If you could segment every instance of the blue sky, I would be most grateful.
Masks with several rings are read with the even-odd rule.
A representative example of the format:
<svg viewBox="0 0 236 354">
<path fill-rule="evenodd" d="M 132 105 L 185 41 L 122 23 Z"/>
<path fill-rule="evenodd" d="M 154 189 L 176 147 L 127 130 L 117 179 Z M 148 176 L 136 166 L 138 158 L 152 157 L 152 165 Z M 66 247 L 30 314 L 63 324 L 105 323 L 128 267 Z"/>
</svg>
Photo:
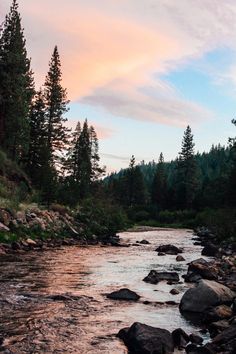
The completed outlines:
<svg viewBox="0 0 236 354">
<path fill-rule="evenodd" d="M 132 154 L 136 155 L 136 160 L 157 160 L 160 152 L 164 152 L 165 160 L 175 159 L 179 151 L 184 130 L 188 123 L 192 128 L 196 145 L 196 151 L 206 151 L 214 144 L 227 144 L 228 137 L 235 135 L 231 119 L 235 117 L 236 109 L 236 0 L 118 0 L 66 0 L 43 0 L 39 1 L 19 0 L 20 11 L 25 32 L 28 53 L 31 58 L 37 87 L 42 86 L 48 67 L 48 63 L 54 46 L 58 45 L 62 63 L 63 85 L 68 89 L 68 96 L 71 101 L 68 117 L 68 125 L 74 128 L 78 120 L 82 121 L 86 118 L 94 125 L 99 137 L 102 164 L 106 164 L 108 172 L 126 167 Z M 0 22 L 9 10 L 11 0 L 0 0 Z"/>
</svg>

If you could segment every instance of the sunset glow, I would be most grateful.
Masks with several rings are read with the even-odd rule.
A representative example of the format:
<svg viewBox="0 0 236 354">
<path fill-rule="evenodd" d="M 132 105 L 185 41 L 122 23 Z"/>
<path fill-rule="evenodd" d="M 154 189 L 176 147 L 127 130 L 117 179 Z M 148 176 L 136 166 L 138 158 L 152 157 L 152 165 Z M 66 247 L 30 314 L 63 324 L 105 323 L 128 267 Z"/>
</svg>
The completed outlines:
<svg viewBox="0 0 236 354">
<path fill-rule="evenodd" d="M 196 132 L 197 147 L 200 151 L 207 140 L 209 145 L 217 142 L 226 143 L 230 128 L 230 122 L 236 106 L 234 102 L 236 78 L 235 52 L 236 46 L 236 5 L 234 0 L 221 1 L 217 0 L 183 0 L 179 2 L 171 0 L 153 1 L 133 0 L 119 1 L 97 0 L 82 1 L 42 0 L 38 2 L 30 0 L 21 0 L 19 3 L 28 46 L 38 88 L 43 83 L 53 45 L 58 44 L 63 66 L 63 84 L 67 87 L 72 109 L 68 114 L 72 126 L 78 119 L 82 120 L 86 117 L 100 127 L 100 137 L 107 139 L 101 142 L 101 150 L 105 155 L 109 150 L 115 155 L 123 155 L 121 146 L 126 143 L 126 156 L 133 154 L 152 160 L 159 155 L 161 146 L 167 159 L 175 158 L 174 151 L 178 148 L 180 132 L 190 123 Z M 10 6 L 11 0 L 1 0 L 0 9 L 1 22 Z M 124 166 L 111 159 L 104 159 L 110 170 Z M 172 130 L 171 144 L 163 139 L 167 128 Z M 124 128 L 133 136 L 132 142 L 126 142 Z M 149 148 L 148 142 L 155 132 L 156 145 Z M 138 130 L 142 130 L 142 154 L 140 148 Z M 201 90 L 194 89 L 201 80 Z M 205 101 L 205 95 L 211 95 L 212 99 Z M 175 78 L 181 72 L 182 81 Z M 212 97 L 217 97 L 214 103 Z"/>
</svg>

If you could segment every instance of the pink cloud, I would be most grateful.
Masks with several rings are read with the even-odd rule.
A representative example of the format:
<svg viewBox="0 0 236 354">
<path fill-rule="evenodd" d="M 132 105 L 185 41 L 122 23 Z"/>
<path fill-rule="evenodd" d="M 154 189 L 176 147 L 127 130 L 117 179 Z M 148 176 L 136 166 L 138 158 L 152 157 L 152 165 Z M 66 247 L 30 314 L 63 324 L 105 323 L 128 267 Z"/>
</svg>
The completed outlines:
<svg viewBox="0 0 236 354">
<path fill-rule="evenodd" d="M 36 79 L 38 86 L 43 83 L 50 56 L 54 45 L 58 44 L 62 59 L 64 84 L 67 88 L 71 99 L 103 107 L 114 115 L 136 119 L 180 126 L 212 118 L 212 113 L 198 104 L 184 99 L 174 88 L 169 86 L 160 76 L 166 73 L 220 45 L 236 47 L 235 35 L 236 31 L 236 5 L 234 0 L 183 0 L 179 1 L 167 0 L 154 1 L 150 0 L 122 0 L 118 2 L 113 0 L 87 0 L 86 2 L 77 0 L 44 0 L 38 1 L 20 0 L 20 10 L 22 14 L 33 67 L 36 73 Z M 1 0 L 3 10 L 7 11 L 11 2 L 10 0 Z M 142 89 L 147 87 L 152 87 L 154 95 Z"/>
</svg>

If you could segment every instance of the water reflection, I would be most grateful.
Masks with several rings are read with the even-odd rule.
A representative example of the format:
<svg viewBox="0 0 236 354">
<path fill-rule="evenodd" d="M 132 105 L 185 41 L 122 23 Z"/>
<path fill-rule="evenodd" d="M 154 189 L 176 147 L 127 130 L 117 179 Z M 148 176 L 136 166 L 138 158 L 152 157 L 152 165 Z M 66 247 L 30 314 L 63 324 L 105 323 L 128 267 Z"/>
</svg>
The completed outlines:
<svg viewBox="0 0 236 354">
<path fill-rule="evenodd" d="M 178 271 L 180 276 L 186 272 L 187 263 L 199 257 L 201 248 L 193 245 L 191 232 L 184 230 L 162 230 L 139 233 L 121 233 L 122 241 L 133 244 L 146 238 L 151 244 L 125 248 L 92 246 L 88 247 L 69 247 L 57 250 L 18 255 L 14 257 L 2 257 L 0 263 L 0 337 L 4 336 L 4 353 L 100 353 L 128 353 L 123 345 L 115 336 L 119 329 L 138 321 L 151 325 L 172 330 L 180 326 L 189 333 L 198 329 L 179 314 L 178 306 L 159 304 L 166 301 L 174 300 L 178 303 L 183 293 L 188 286 L 184 283 L 172 286 L 164 282 L 154 285 L 141 281 L 151 269 Z M 127 287 L 141 295 L 140 302 L 134 303 L 118 302 L 106 299 L 105 294 L 122 287 Z M 176 256 L 167 255 L 163 257 L 158 257 L 155 249 L 159 244 L 171 243 L 184 249 L 183 255 L 186 261 L 179 263 L 175 261 Z M 171 295 L 170 291 L 174 286 L 180 291 L 180 295 Z M 52 297 L 57 294 L 63 294 L 64 297 Z M 144 301 L 152 302 L 145 306 Z"/>
</svg>

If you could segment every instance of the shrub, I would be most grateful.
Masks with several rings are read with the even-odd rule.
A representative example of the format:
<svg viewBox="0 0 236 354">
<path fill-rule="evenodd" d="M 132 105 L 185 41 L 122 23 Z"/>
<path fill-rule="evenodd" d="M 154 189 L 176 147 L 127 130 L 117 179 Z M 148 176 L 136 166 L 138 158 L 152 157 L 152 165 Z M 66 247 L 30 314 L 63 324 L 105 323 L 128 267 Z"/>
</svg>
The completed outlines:
<svg viewBox="0 0 236 354">
<path fill-rule="evenodd" d="M 95 235 L 101 238 L 107 238 L 114 235 L 118 232 L 124 230 L 128 226 L 128 222 L 127 217 L 124 211 L 119 207 L 113 204 L 108 201 L 101 201 L 92 198 L 83 202 L 80 206 L 79 210 L 77 211 L 76 218 L 78 222 L 82 223 L 85 229 L 86 236 L 90 236 Z"/>
</svg>

